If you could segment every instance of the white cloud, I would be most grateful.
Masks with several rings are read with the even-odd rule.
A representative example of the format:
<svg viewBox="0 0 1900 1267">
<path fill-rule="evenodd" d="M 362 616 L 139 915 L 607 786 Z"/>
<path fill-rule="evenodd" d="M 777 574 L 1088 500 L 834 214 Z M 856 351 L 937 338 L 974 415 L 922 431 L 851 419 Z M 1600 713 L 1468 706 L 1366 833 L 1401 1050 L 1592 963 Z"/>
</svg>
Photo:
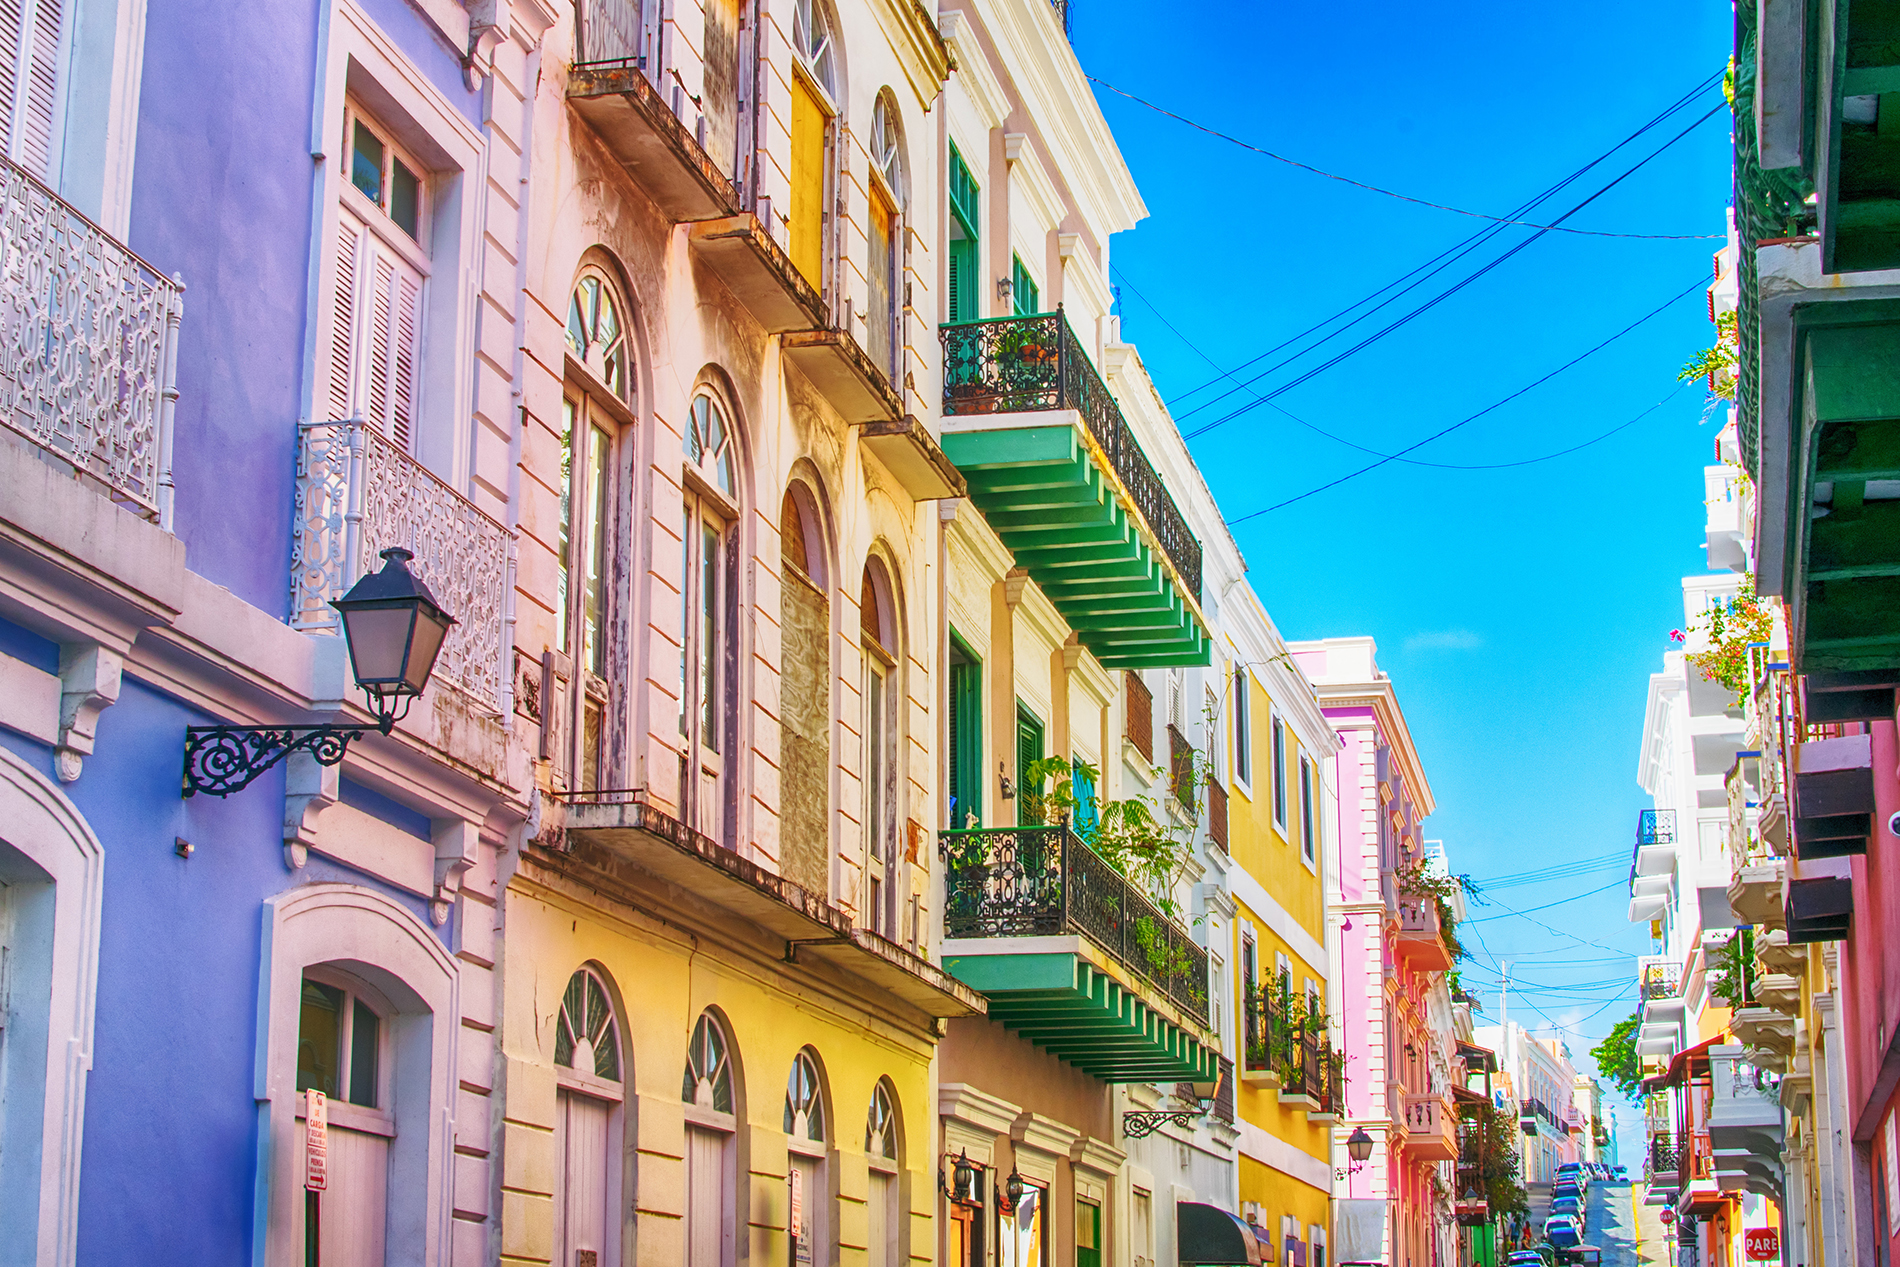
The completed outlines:
<svg viewBox="0 0 1900 1267">
<path fill-rule="evenodd" d="M 1446 650 L 1460 651 L 1477 649 L 1483 646 L 1485 641 L 1481 635 L 1467 629 L 1454 629 L 1419 633 L 1407 637 L 1403 643 L 1403 649 L 1407 652 Z"/>
</svg>

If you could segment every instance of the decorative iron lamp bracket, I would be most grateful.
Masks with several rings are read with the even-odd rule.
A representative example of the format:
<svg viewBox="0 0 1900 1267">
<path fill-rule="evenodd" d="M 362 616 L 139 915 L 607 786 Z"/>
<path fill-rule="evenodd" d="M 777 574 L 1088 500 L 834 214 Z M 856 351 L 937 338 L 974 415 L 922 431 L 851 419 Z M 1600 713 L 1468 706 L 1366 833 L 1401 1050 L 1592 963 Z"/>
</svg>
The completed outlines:
<svg viewBox="0 0 1900 1267">
<path fill-rule="evenodd" d="M 1147 1137 L 1165 1125 L 1171 1125 L 1184 1130 L 1192 1130 L 1205 1114 L 1205 1109 L 1194 1109 L 1127 1111 L 1123 1112 L 1123 1131 L 1126 1138 L 1135 1140 Z"/>
<path fill-rule="evenodd" d="M 443 610 L 425 585 L 407 569 L 412 552 L 399 548 L 382 550 L 383 568 L 360 578 L 345 595 L 330 604 L 337 609 L 357 685 L 363 690 L 375 715 L 374 729 L 387 736 L 406 715 L 415 698 L 422 694 L 454 618 Z M 349 722 L 310 726 L 213 726 L 187 727 L 181 792 L 186 799 L 200 792 L 220 798 L 234 794 L 295 753 L 305 752 L 324 768 L 341 764 L 349 743 L 362 738 L 369 727 Z"/>
</svg>

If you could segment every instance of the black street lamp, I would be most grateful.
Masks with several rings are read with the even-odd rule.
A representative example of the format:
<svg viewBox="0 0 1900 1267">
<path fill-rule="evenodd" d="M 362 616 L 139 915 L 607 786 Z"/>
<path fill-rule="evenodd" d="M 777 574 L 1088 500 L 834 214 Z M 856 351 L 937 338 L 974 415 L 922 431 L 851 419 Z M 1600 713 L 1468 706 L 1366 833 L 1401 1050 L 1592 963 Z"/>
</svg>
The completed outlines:
<svg viewBox="0 0 1900 1267">
<path fill-rule="evenodd" d="M 1346 1150 L 1353 1164 L 1345 1168 L 1335 1168 L 1336 1180 L 1343 1181 L 1350 1175 L 1357 1172 L 1371 1156 L 1375 1142 L 1373 1137 L 1361 1126 L 1355 1128 L 1346 1141 Z"/>
<path fill-rule="evenodd" d="M 355 679 L 367 697 L 379 732 L 388 735 L 426 686 L 450 627 L 457 623 L 407 567 L 413 553 L 403 548 L 382 550 L 383 568 L 360 579 L 343 597 L 332 602 L 339 613 Z M 187 727 L 182 794 L 187 798 L 201 792 L 222 798 L 241 790 L 270 768 L 298 751 L 308 752 L 322 767 L 340 764 L 350 742 L 364 736 L 362 727 L 333 724 L 308 727 Z"/>
</svg>

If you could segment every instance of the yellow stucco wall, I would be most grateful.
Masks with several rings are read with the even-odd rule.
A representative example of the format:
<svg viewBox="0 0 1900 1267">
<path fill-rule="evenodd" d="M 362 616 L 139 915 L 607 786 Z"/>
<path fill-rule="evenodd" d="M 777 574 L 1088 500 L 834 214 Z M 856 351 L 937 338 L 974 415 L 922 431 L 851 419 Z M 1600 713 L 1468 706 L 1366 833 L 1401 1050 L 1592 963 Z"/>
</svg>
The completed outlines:
<svg viewBox="0 0 1900 1267">
<path fill-rule="evenodd" d="M 559 1163 L 554 1136 L 558 1075 L 553 1056 L 556 1019 L 567 980 L 582 965 L 591 965 L 609 984 L 624 1031 L 622 1069 L 629 1100 L 620 1118 L 628 1148 L 621 1205 L 634 1210 L 622 1263 L 677 1263 L 684 1259 L 685 1117 L 682 1088 L 688 1040 L 701 1012 L 717 1008 L 731 1038 L 738 1129 L 739 1214 L 748 1224 L 750 1262 L 787 1262 L 788 1138 L 782 1128 L 787 1079 L 796 1053 L 807 1047 L 816 1055 L 825 1082 L 831 1219 L 845 1267 L 865 1262 L 869 1176 L 865 1139 L 869 1105 L 878 1079 L 889 1078 L 899 1107 L 899 1210 L 909 1210 L 906 1250 L 915 1262 L 934 1258 L 932 1144 L 936 1127 L 930 1075 L 931 1042 L 822 976 L 778 965 L 705 928 L 690 930 L 626 907 L 603 911 L 552 887 L 517 878 L 506 894 L 500 1086 L 504 1089 L 501 1258 L 508 1263 L 547 1263 L 553 1249 L 553 1197 Z"/>
</svg>

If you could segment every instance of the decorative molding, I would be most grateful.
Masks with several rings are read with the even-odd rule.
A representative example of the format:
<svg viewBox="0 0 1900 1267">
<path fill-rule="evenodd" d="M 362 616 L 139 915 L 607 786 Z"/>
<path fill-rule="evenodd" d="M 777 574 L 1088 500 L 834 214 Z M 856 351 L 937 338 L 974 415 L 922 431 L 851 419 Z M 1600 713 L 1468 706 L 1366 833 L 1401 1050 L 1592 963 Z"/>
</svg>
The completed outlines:
<svg viewBox="0 0 1900 1267">
<path fill-rule="evenodd" d="M 1034 229 L 1042 236 L 1060 227 L 1065 218 L 1065 207 L 1035 151 L 1028 133 L 1005 133 L 1004 148 L 1012 186 L 1020 182 L 1020 187 L 1036 219 Z M 1046 263 L 1040 255 L 1035 260 L 1024 261 L 1039 270 Z M 1011 215 L 1012 230 L 1018 228 L 1016 217 Z"/>
<path fill-rule="evenodd" d="M 432 825 L 434 852 L 434 891 L 431 903 L 431 918 L 438 927 L 446 923 L 453 903 L 459 893 L 464 876 L 479 860 L 480 838 L 479 825 L 460 818 L 436 820 Z"/>
<path fill-rule="evenodd" d="M 1017 1168 L 1028 1176 L 1046 1184 L 1054 1184 L 1059 1160 L 1068 1158 L 1072 1148 L 1081 1136 L 1080 1131 L 1056 1120 L 1034 1112 L 1023 1112 L 1015 1119 L 1010 1128 Z"/>
<path fill-rule="evenodd" d="M 309 751 L 298 751 L 286 760 L 283 845 L 286 865 L 292 872 L 305 866 L 309 848 L 318 842 L 318 821 L 324 812 L 340 800 L 340 765 L 322 765 Z"/>
<path fill-rule="evenodd" d="M 80 776 L 83 757 L 93 754 L 99 713 L 117 701 L 121 692 L 123 655 L 92 642 L 62 645 L 60 663 L 61 694 L 60 733 L 55 755 L 55 770 L 61 782 L 73 782 Z"/>
<path fill-rule="evenodd" d="M 56 785 L 13 753 L 0 748 L 0 822 L 5 824 L 6 843 L 51 879 L 51 901 L 15 910 L 29 925 L 19 931 L 30 938 L 42 932 L 31 925 L 44 920 L 43 941 L 52 953 L 38 964 L 14 964 L 16 1007 L 47 1006 L 44 1048 L 26 1044 L 26 1025 L 9 1051 L 9 1092 L 17 1112 L 24 1118 L 31 1099 L 40 1122 L 38 1147 L 26 1152 L 0 1178 L 6 1209 L 35 1211 L 35 1223 L 9 1229 L 15 1253 L 24 1262 L 65 1264 L 75 1262 L 86 1083 L 92 1059 L 105 849 L 81 813 Z"/>
<path fill-rule="evenodd" d="M 1010 113 L 1011 104 L 995 76 L 977 40 L 969 18 L 959 10 L 945 10 L 939 14 L 939 29 L 954 58 L 954 74 L 978 112 L 985 129 L 999 128 Z M 977 157 L 977 162 L 986 162 L 985 153 Z"/>
</svg>

